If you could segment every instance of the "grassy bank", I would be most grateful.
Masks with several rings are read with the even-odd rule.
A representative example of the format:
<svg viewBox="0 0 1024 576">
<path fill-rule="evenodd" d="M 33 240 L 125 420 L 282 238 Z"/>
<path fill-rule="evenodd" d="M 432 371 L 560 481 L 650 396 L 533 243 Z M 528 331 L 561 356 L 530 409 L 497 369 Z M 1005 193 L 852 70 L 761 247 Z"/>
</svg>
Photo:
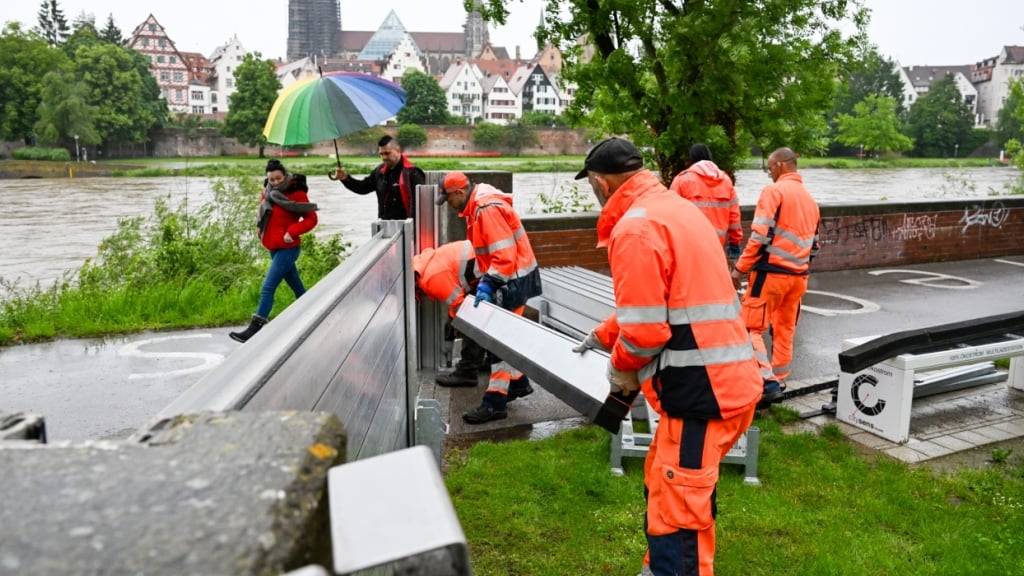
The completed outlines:
<svg viewBox="0 0 1024 576">
<path fill-rule="evenodd" d="M 994 158 L 917 158 L 905 157 L 886 159 L 872 159 L 812 157 L 800 157 L 799 162 L 801 168 L 858 169 L 934 168 L 973 168 L 996 167 L 1009 167 Z M 761 169 L 761 159 L 753 159 L 744 166 L 753 169 Z"/>
<path fill-rule="evenodd" d="M 255 310 L 261 281 L 270 260 L 255 235 L 254 218 L 258 196 L 258 182 L 253 178 L 213 183 L 214 201 L 192 212 L 158 202 L 150 218 L 134 218 L 121 221 L 116 232 L 101 242 L 96 258 L 84 265 L 75 275 L 48 288 L 5 286 L 8 297 L 0 302 L 0 345 L 65 337 L 86 337 L 148 330 L 244 323 Z M 307 288 L 339 264 L 347 248 L 337 235 L 324 241 L 306 234 L 298 265 Z M 281 311 L 293 298 L 286 286 L 279 290 L 274 311 Z"/>
<path fill-rule="evenodd" d="M 1016 454 L 1010 463 L 983 470 L 964 470 L 947 476 L 909 467 L 886 458 L 861 456 L 831 427 L 822 435 L 783 433 L 777 421 L 761 418 L 760 488 L 744 486 L 739 468 L 724 466 L 718 490 L 718 548 L 715 573 L 753 575 L 1019 574 L 1024 553 L 1024 461 Z M 476 573 L 491 575 L 637 574 L 645 549 L 642 526 L 644 505 L 641 461 L 630 461 L 625 477 L 611 476 L 608 467 L 609 434 L 591 426 L 538 442 L 482 443 L 452 455 L 447 484 L 471 548 Z"/>
</svg>

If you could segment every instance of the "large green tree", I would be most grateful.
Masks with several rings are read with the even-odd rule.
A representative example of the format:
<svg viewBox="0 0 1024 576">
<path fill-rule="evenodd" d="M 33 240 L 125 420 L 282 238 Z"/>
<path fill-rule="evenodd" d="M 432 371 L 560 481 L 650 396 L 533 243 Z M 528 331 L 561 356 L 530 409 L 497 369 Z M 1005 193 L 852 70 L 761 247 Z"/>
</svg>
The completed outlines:
<svg viewBox="0 0 1024 576">
<path fill-rule="evenodd" d="M 998 144 L 1002 146 L 1011 139 L 1015 139 L 1019 141 L 1024 141 L 1024 79 L 1011 81 L 1009 93 L 1003 105 L 998 114 L 996 135 Z"/>
<path fill-rule="evenodd" d="M 894 98 L 870 93 L 863 101 L 856 104 L 852 115 L 842 114 L 837 118 L 838 140 L 848 146 L 862 146 L 866 152 L 881 153 L 892 151 L 905 151 L 913 148 L 913 141 L 900 132 L 900 122 L 897 112 L 897 105 Z"/>
<path fill-rule="evenodd" d="M 834 110 L 835 115 L 853 113 L 855 106 L 873 94 L 887 96 L 893 99 L 896 105 L 895 111 L 900 114 L 904 111 L 904 86 L 894 61 L 880 54 L 874 45 L 866 45 L 859 48 L 857 55 L 839 77 Z"/>
<path fill-rule="evenodd" d="M 158 125 L 160 120 L 157 110 L 163 104 L 153 101 L 154 96 L 146 80 L 150 73 L 140 71 L 138 56 L 126 48 L 100 42 L 80 47 L 75 54 L 75 68 L 77 76 L 87 88 L 88 102 L 96 111 L 95 125 L 101 139 L 106 144 L 114 142 L 142 142 L 147 140 L 151 129 Z"/>
<path fill-rule="evenodd" d="M 64 42 L 69 33 L 69 27 L 65 16 L 57 1 L 58 0 L 43 0 L 37 15 L 38 24 L 37 31 L 51 46 L 56 46 Z"/>
<path fill-rule="evenodd" d="M 244 56 L 242 63 L 235 70 L 234 75 L 236 92 L 231 96 L 229 111 L 225 119 L 223 133 L 246 145 L 258 147 L 260 157 L 263 157 L 266 140 L 262 132 L 271 109 L 276 99 L 281 86 L 275 72 L 275 67 L 272 61 L 262 59 L 260 53 L 249 53 Z"/>
<path fill-rule="evenodd" d="M 109 13 L 105 26 L 100 33 L 101 38 L 105 41 L 113 44 L 122 45 L 124 42 L 124 38 L 121 30 L 117 27 L 113 18 L 112 13 Z"/>
<path fill-rule="evenodd" d="M 100 136 L 95 127 L 95 110 L 87 102 L 88 90 L 84 83 L 73 80 L 67 72 L 48 72 L 43 79 L 42 100 L 39 107 L 39 119 L 34 126 L 40 143 L 48 145 L 58 145 L 69 148 L 75 144 L 76 136 L 79 144 L 88 146 L 100 143 Z"/>
<path fill-rule="evenodd" d="M 406 105 L 399 111 L 398 118 L 399 123 L 436 125 L 448 123 L 449 115 L 445 93 L 433 77 L 417 70 L 408 70 L 401 79 L 401 85 L 406 94 Z"/>
<path fill-rule="evenodd" d="M 823 150 L 827 144 L 828 129 L 824 115 L 832 106 L 835 81 L 862 40 L 868 14 L 856 0 L 727 0 L 705 1 L 645 0 L 550 0 L 547 4 L 545 25 L 540 33 L 564 49 L 567 79 L 579 86 L 570 115 L 607 133 L 625 133 L 642 146 L 647 146 L 666 180 L 682 169 L 689 147 L 696 142 L 707 142 L 723 169 L 733 171 L 752 143 L 767 151 L 784 144 L 805 152 Z M 506 0 L 486 0 L 480 11 L 488 18 L 504 24 L 507 13 Z M 590 52 L 576 42 L 586 37 L 594 56 L 588 61 L 583 57 Z M 840 31 L 847 24 L 852 36 Z M 475 0 L 466 0 L 467 9 Z"/>
<path fill-rule="evenodd" d="M 57 71 L 66 70 L 70 64 L 66 56 L 60 49 L 49 46 L 47 42 L 35 33 L 23 31 L 17 22 L 9 22 L 0 34 L 0 140 L 21 140 L 27 143 L 31 142 L 42 90 L 42 71 Z"/>
<path fill-rule="evenodd" d="M 910 109 L 907 124 L 907 133 L 915 142 L 914 155 L 926 157 L 949 157 L 959 153 L 968 154 L 967 147 L 976 141 L 973 135 L 973 115 L 969 107 L 965 102 L 952 76 L 947 76 L 931 83 L 928 91 L 914 102 Z M 961 147 L 966 149 L 961 152 L 957 151 Z"/>
</svg>

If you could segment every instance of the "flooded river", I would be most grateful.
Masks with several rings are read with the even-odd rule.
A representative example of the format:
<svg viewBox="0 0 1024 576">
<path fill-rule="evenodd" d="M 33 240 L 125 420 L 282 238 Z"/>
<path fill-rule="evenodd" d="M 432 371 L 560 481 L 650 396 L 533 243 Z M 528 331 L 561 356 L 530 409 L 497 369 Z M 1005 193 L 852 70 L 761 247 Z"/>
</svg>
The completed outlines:
<svg viewBox="0 0 1024 576">
<path fill-rule="evenodd" d="M 48 284 L 94 255 L 99 242 L 114 230 L 120 218 L 149 214 L 157 198 L 168 198 L 173 206 L 187 198 L 191 206 L 209 201 L 211 179 L 167 177 L 163 178 L 120 178 L 0 180 L 5 206 L 0 212 L 0 227 L 7 237 L 0 255 L 0 277 L 24 285 L 39 282 Z M 809 169 L 802 172 L 808 186 L 820 203 L 982 197 L 1001 191 L 1019 174 L 1016 170 L 1008 168 L 981 168 L 977 169 L 905 169 L 851 170 Z M 320 205 L 318 234 L 323 235 L 339 232 L 356 246 L 369 238 L 369 227 L 376 214 L 375 196 L 357 196 L 324 177 L 312 177 L 310 181 L 311 199 Z M 519 209 L 524 213 L 541 212 L 538 195 L 558 193 L 573 185 L 572 173 L 522 173 L 514 175 L 514 187 Z M 742 204 L 755 204 L 760 189 L 770 182 L 767 175 L 757 169 L 738 172 L 738 194 Z"/>
</svg>

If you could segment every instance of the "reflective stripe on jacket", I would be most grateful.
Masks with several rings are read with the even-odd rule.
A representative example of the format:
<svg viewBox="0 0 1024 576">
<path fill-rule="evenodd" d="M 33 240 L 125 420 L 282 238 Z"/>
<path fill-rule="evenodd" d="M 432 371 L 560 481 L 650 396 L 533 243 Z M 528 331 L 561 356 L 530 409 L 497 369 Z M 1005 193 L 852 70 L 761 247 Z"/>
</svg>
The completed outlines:
<svg viewBox="0 0 1024 576">
<path fill-rule="evenodd" d="M 448 308 L 449 317 L 454 318 L 459 307 L 470 289 L 470 282 L 476 280 L 475 256 L 471 244 L 467 239 L 442 245 L 436 249 L 427 249 L 413 257 L 413 267 L 417 275 L 417 286 L 430 298 L 444 303 Z"/>
<path fill-rule="evenodd" d="M 712 162 L 705 160 L 696 163 L 680 174 L 672 182 L 669 190 L 694 203 L 713 225 L 723 247 L 726 243 L 739 246 L 742 241 L 742 233 L 739 203 L 732 181 L 729 176 Z"/>
<path fill-rule="evenodd" d="M 498 301 L 505 308 L 512 309 L 525 304 L 527 299 L 540 294 L 540 277 L 536 259 L 524 227 L 512 205 L 512 196 L 482 182 L 475 186 L 465 207 L 460 215 L 466 219 L 467 237 L 471 242 L 475 252 L 477 267 L 482 276 L 497 287 L 503 287 L 502 294 L 507 300 Z"/>
<path fill-rule="evenodd" d="M 739 306 L 717 235 L 705 216 L 691 203 L 668 191 L 654 174 L 645 170 L 628 179 L 606 204 L 598 221 L 599 246 L 607 246 L 615 291 L 616 313 L 599 326 L 596 332 L 603 345 L 612 350 L 611 362 L 618 370 L 637 370 L 646 396 L 658 410 L 672 417 L 727 418 L 744 411 L 761 396 L 762 382 L 749 337 L 739 313 Z"/>
<path fill-rule="evenodd" d="M 785 173 L 774 183 L 764 188 L 758 201 L 751 227 L 751 234 L 743 253 L 735 266 L 742 274 L 753 270 L 792 274 L 808 274 L 811 257 L 817 249 L 817 229 L 820 219 L 818 205 L 803 184 L 802 178 L 797 172 Z"/>
</svg>

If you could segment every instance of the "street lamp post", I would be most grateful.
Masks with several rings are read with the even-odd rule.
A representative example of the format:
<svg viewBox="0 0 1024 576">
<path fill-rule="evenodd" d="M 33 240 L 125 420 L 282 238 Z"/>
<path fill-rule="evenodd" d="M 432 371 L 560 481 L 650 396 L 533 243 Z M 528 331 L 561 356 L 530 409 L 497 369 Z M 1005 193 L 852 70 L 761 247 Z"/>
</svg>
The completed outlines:
<svg viewBox="0 0 1024 576">
<path fill-rule="evenodd" d="M 81 157 L 79 143 L 79 135 L 75 133 L 74 137 L 76 144 L 76 162 L 80 162 L 81 161 Z"/>
<path fill-rule="evenodd" d="M 958 159 L 958 155 L 959 143 L 955 143 L 954 153 L 954 157 Z"/>
</svg>

